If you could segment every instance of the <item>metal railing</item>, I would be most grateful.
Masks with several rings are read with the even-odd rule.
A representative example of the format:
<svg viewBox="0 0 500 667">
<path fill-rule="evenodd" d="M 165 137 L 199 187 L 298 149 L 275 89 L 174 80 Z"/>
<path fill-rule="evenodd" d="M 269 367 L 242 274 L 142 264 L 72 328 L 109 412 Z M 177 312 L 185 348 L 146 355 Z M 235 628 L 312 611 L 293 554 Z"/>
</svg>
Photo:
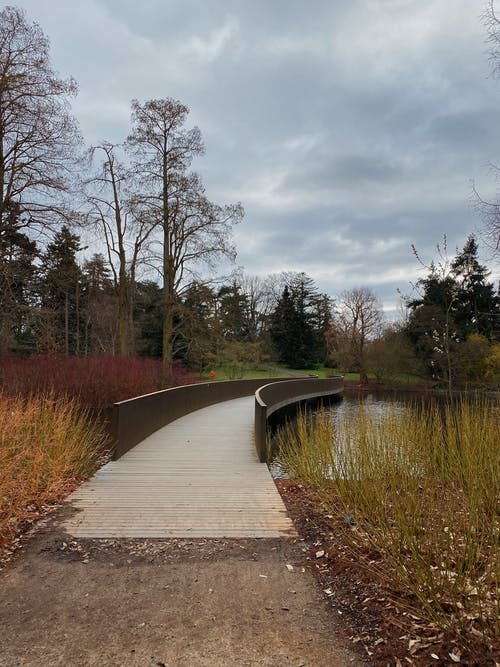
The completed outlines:
<svg viewBox="0 0 500 667">
<path fill-rule="evenodd" d="M 189 413 L 216 403 L 246 396 L 250 396 L 265 383 L 277 383 L 288 378 L 260 379 L 221 381 L 202 383 L 171 388 L 134 398 L 114 404 L 112 417 L 113 457 L 116 460 L 148 436 L 160 428 Z"/>
<path fill-rule="evenodd" d="M 332 378 L 322 379 L 313 378 L 288 380 L 278 383 L 270 383 L 260 387 L 255 393 L 255 444 L 260 461 L 264 462 L 266 458 L 267 423 L 270 416 L 274 413 L 287 406 L 309 400 L 330 397 L 342 394 L 343 390 L 343 376 L 337 376 Z"/>
<path fill-rule="evenodd" d="M 112 417 L 113 457 L 116 460 L 155 431 L 177 419 L 199 409 L 221 402 L 255 394 L 255 444 L 260 461 L 266 461 L 266 443 L 267 421 L 271 414 L 288 405 L 311 399 L 332 396 L 343 392 L 343 378 L 339 377 L 326 379 L 308 378 L 274 378 L 210 382 L 176 387 L 141 396 L 114 404 Z"/>
</svg>

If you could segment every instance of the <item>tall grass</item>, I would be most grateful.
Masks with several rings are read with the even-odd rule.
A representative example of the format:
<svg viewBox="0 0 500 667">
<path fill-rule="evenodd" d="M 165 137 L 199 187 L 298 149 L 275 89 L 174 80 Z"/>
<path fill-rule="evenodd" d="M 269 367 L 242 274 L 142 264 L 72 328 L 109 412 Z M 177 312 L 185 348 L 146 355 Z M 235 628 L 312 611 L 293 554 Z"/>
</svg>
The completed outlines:
<svg viewBox="0 0 500 667">
<path fill-rule="evenodd" d="M 96 407 L 107 407 L 118 401 L 169 387 L 196 382 L 196 378 L 180 364 L 175 365 L 167 375 L 164 371 L 161 360 L 147 358 L 102 356 L 80 358 L 60 354 L 58 355 L 35 355 L 24 358 L 8 356 L 0 357 L 0 390 L 11 395 L 31 395 L 36 393 L 49 391 L 59 396 L 67 396 L 76 398 L 85 405 Z"/>
<path fill-rule="evenodd" d="M 280 461 L 292 477 L 314 488 L 320 501 L 337 520 L 337 530 L 355 551 L 361 562 L 397 593 L 399 601 L 438 626 L 462 632 L 484 633 L 499 640 L 500 526 L 500 448 L 498 444 L 498 408 L 484 401 L 462 401 L 447 405 L 414 406 L 406 413 L 389 413 L 373 417 L 361 405 L 356 415 L 346 415 L 338 422 L 327 412 L 299 416 L 296 426 L 284 427 L 277 435 Z"/>
<path fill-rule="evenodd" d="M 17 398 L 0 395 L 0 547 L 6 546 L 27 521 L 37 517 L 45 504 L 56 502 L 62 498 L 83 478 L 91 474 L 96 468 L 102 455 L 106 440 L 102 426 L 91 418 L 74 400 L 61 398 L 56 399 L 53 395 L 47 394 L 24 398 Z"/>
</svg>

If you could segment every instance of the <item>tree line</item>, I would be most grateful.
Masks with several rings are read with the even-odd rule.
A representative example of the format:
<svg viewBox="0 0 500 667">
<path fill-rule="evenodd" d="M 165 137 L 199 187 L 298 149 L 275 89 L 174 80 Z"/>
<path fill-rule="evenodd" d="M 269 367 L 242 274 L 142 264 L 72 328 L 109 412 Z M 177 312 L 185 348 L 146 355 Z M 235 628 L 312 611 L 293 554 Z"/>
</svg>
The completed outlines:
<svg viewBox="0 0 500 667">
<path fill-rule="evenodd" d="M 49 42 L 37 24 L 30 24 L 22 10 L 8 6 L 0 12 L 0 353 L 135 354 L 162 357 L 167 371 L 176 359 L 199 371 L 223 362 L 235 368 L 270 360 L 289 367 L 310 369 L 320 364 L 358 373 L 363 383 L 370 373 L 382 379 L 410 372 L 451 386 L 456 382 L 470 382 L 499 373 L 499 296 L 486 267 L 479 264 L 477 242 L 472 235 L 451 262 L 443 256 L 427 267 L 427 277 L 417 283 L 417 294 L 404 299 L 405 314 L 398 323 L 386 323 L 380 302 L 372 290 L 362 287 L 343 292 L 335 299 L 321 292 L 307 274 L 293 272 L 256 278 L 239 273 L 220 279 L 213 278 L 218 259 L 236 257 L 230 234 L 245 214 L 240 203 L 218 205 L 208 199 L 200 176 L 190 169 L 193 159 L 205 151 L 198 127 L 187 127 L 188 107 L 171 98 L 132 102 L 130 134 L 120 143 L 105 142 L 85 149 L 69 104 L 78 87 L 72 79 L 62 80 L 50 65 Z M 87 241 L 103 250 L 80 262 Z"/>
</svg>

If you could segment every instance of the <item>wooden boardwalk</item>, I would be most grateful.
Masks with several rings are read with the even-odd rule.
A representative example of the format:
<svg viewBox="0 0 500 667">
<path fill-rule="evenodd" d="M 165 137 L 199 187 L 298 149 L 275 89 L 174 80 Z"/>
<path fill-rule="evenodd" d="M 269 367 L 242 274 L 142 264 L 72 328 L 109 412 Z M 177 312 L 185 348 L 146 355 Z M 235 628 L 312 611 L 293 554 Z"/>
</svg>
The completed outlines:
<svg viewBox="0 0 500 667">
<path fill-rule="evenodd" d="M 85 483 L 69 497 L 68 502 L 78 511 L 63 524 L 67 532 L 76 537 L 100 538 L 113 537 L 133 538 L 188 537 L 278 537 L 294 534 L 293 526 L 265 463 L 259 463 L 254 444 L 254 396 L 224 402 L 191 413 L 158 430 L 119 459 L 103 466 L 92 479 Z"/>
</svg>

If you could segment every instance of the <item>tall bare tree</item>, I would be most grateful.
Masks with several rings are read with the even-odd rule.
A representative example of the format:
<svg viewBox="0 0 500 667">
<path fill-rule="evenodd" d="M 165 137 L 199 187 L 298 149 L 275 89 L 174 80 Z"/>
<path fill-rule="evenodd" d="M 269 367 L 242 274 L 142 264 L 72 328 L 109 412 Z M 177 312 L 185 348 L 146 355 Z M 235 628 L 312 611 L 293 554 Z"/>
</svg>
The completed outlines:
<svg viewBox="0 0 500 667">
<path fill-rule="evenodd" d="M 26 250 L 33 238 L 33 230 L 41 231 L 63 211 L 62 196 L 66 189 L 79 137 L 76 126 L 69 109 L 69 98 L 76 93 L 76 84 L 72 79 L 62 80 L 53 69 L 49 57 L 49 43 L 38 24 L 29 24 L 22 9 L 6 6 L 0 13 L 0 285 L 0 350 L 9 347 L 13 340 L 4 333 L 12 330 L 14 322 L 25 329 L 28 316 L 27 307 L 12 297 L 19 289 L 15 286 L 27 277 L 19 275 L 20 263 L 12 258 L 22 256 L 26 259 Z"/>
<path fill-rule="evenodd" d="M 23 11 L 15 7 L 8 6 L 0 12 L 0 234 L 12 208 L 18 209 L 17 227 L 47 224 L 48 213 L 52 218 L 55 210 L 61 211 L 60 195 L 67 189 L 67 178 L 74 163 L 75 148 L 79 140 L 76 124 L 70 113 L 69 98 L 76 94 L 77 86 L 73 79 L 62 80 L 53 69 L 49 57 L 49 41 L 36 23 L 29 24 Z"/>
<path fill-rule="evenodd" d="M 133 168 L 142 180 L 142 202 L 144 207 L 149 210 L 150 222 L 160 230 L 161 258 L 161 274 L 163 282 L 163 361 L 166 369 L 171 367 L 173 355 L 174 329 L 174 317 L 178 302 L 179 288 L 188 273 L 192 275 L 200 261 L 209 262 L 219 255 L 234 257 L 234 249 L 230 242 L 231 226 L 240 220 L 243 214 L 242 205 L 217 206 L 206 198 L 199 176 L 187 173 L 193 158 L 204 151 L 199 128 L 188 129 L 184 128 L 189 108 L 176 99 L 151 100 L 141 104 L 136 100 L 132 102 L 132 116 L 133 128 L 127 142 L 133 158 Z"/>
<path fill-rule="evenodd" d="M 142 252 L 154 227 L 143 213 L 139 197 L 133 193 L 133 174 L 117 157 L 116 152 L 122 148 L 106 142 L 90 150 L 90 158 L 100 156 L 99 171 L 85 181 L 86 198 L 91 207 L 90 215 L 99 227 L 105 242 L 107 257 L 112 273 L 115 290 L 118 297 L 118 344 L 120 355 L 125 356 L 130 353 L 132 346 L 133 291 L 138 263 Z"/>
<path fill-rule="evenodd" d="M 473 191 L 476 205 L 483 220 L 482 236 L 485 243 L 493 252 L 497 257 L 500 253 L 500 205 L 498 201 L 494 201 L 483 198 L 474 186 Z M 487 33 L 487 41 L 489 45 L 489 56 L 492 74 L 496 78 L 500 77 L 500 17 L 496 9 L 496 4 L 495 0 L 488 0 L 483 15 L 483 21 L 486 27 Z M 500 181 L 500 168 L 492 163 L 491 168 L 496 179 Z"/>
</svg>

